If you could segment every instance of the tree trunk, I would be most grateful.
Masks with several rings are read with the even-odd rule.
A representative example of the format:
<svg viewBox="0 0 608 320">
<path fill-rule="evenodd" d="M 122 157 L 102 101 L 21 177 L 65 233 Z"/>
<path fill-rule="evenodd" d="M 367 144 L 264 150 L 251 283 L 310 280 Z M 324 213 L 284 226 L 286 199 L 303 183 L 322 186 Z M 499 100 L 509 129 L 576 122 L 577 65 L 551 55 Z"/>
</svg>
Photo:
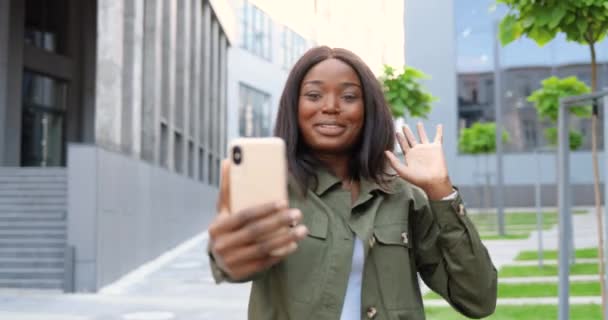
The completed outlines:
<svg viewBox="0 0 608 320">
<path fill-rule="evenodd" d="M 597 101 L 594 101 L 592 120 L 592 155 L 594 179 L 594 192 L 595 208 L 597 221 L 598 243 L 599 270 L 600 280 L 600 284 L 602 299 L 602 316 L 606 314 L 605 310 L 607 302 L 606 299 L 605 277 L 604 258 L 604 247 L 602 214 L 601 209 L 601 201 L 599 179 L 599 169 L 597 137 L 598 133 L 598 118 Z M 595 47 L 595 43 L 589 43 L 591 54 L 591 71 L 592 92 L 597 91 L 597 65 Z M 608 110 L 604 110 L 604 112 L 608 112 Z"/>
</svg>

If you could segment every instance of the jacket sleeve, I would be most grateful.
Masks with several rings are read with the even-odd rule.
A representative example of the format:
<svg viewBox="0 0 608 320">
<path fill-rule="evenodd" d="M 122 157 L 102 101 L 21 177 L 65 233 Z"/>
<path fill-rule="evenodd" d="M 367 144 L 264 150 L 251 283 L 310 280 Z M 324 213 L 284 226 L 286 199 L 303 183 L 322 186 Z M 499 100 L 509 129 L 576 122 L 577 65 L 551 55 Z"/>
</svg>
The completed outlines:
<svg viewBox="0 0 608 320">
<path fill-rule="evenodd" d="M 244 279 L 239 280 L 235 280 L 231 279 L 225 271 L 220 268 L 212 254 L 210 248 L 208 248 L 207 252 L 210 265 L 211 272 L 215 282 L 219 284 L 223 282 L 236 283 L 243 283 L 255 280 L 260 278 L 268 271 L 263 271 L 252 275 Z"/>
<path fill-rule="evenodd" d="M 495 309 L 497 296 L 497 272 L 473 224 L 467 216 L 460 194 L 454 199 L 438 201 L 428 201 L 422 190 L 414 190 L 414 196 L 411 226 L 413 234 L 416 266 L 421 277 L 428 287 L 439 294 L 457 310 L 468 317 L 475 318 L 485 317 L 493 313 Z"/>
</svg>

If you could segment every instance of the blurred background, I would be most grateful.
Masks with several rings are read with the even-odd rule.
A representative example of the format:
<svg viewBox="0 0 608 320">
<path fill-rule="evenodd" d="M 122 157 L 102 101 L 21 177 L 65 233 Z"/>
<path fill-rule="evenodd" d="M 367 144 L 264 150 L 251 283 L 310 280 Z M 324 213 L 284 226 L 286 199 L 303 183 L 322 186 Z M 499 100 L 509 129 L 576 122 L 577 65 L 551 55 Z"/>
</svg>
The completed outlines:
<svg viewBox="0 0 608 320">
<path fill-rule="evenodd" d="M 110 291 L 127 300 L 114 312 L 106 313 L 107 319 L 146 319 L 146 312 L 129 315 L 133 308 L 163 307 L 168 296 L 207 299 L 212 289 L 219 296 L 193 309 L 156 314 L 157 319 L 209 319 L 233 309 L 235 313 L 222 318 L 242 319 L 246 305 L 246 287 L 214 288 L 206 264 L 204 231 L 215 214 L 219 169 L 229 140 L 241 136 L 271 136 L 280 95 L 291 67 L 307 49 L 319 45 L 347 48 L 360 56 L 383 82 L 397 125 L 423 120 L 427 127 L 444 124 L 446 156 L 453 182 L 459 187 L 498 266 L 529 267 L 530 261 L 513 262 L 522 251 L 535 250 L 539 232 L 535 231 L 538 216 L 531 207 L 542 206 L 547 249 L 557 249 L 557 173 L 555 141 L 546 132 L 556 124 L 540 114 L 529 98 L 547 77 L 574 77 L 591 86 L 590 52 L 586 45 L 568 41 L 562 33 L 542 47 L 524 36 L 503 47 L 499 42 L 499 23 L 512 10 L 492 0 L 427 1 L 377 0 L 0 0 L 0 287 L 6 299 L 0 300 L 1 320 L 37 315 L 29 309 L 43 301 L 45 317 L 57 311 L 58 319 L 95 319 L 116 302 L 110 298 L 59 294 L 63 292 L 97 293 L 154 261 L 158 262 L 133 285 Z M 591 157 L 591 118 L 572 117 L 570 127 L 581 136 L 570 157 L 572 205 L 576 206 L 575 232 L 577 248 L 596 248 L 594 221 L 588 208 L 593 205 Z M 481 151 L 467 148 L 464 132 L 477 124 L 497 124 L 505 129 L 502 182 L 499 186 L 494 144 Z M 608 88 L 608 40 L 596 42 L 598 89 Z M 597 268 L 581 275 L 592 276 L 581 313 L 599 315 Z M 404 69 L 403 81 L 413 81 L 416 88 L 403 97 L 391 95 L 391 85 Z M 555 312 L 556 305 L 541 299 L 529 318 L 516 312 L 518 319 L 538 319 L 538 312 Z M 497 194 L 507 213 L 506 234 L 496 229 Z M 410 100 L 417 89 L 424 95 L 422 112 L 415 111 L 418 100 Z M 430 317 L 456 319 L 441 306 Z M 552 299 L 551 289 L 541 288 L 534 298 Z M 146 296 L 154 292 L 158 300 L 137 299 L 131 306 L 127 297 Z M 603 150 L 603 111 L 600 107 L 599 146 Z M 597 254 L 591 250 L 586 263 L 597 267 Z M 557 276 L 543 268 L 537 276 Z M 84 306 L 73 312 L 65 311 L 80 303 Z M 515 270 L 508 278 L 529 272 Z M 47 304 L 49 294 L 59 305 Z M 515 297 L 526 290 L 514 287 Z M 473 135 L 473 140 L 496 138 Z M 180 253 L 166 257 L 176 247 Z"/>
</svg>

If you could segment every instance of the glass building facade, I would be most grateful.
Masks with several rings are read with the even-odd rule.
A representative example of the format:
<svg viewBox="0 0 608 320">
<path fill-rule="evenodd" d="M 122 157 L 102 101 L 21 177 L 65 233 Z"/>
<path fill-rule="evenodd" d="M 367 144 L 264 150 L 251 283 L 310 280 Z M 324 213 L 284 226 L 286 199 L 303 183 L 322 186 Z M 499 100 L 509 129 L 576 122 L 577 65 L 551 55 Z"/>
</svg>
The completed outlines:
<svg viewBox="0 0 608 320">
<path fill-rule="evenodd" d="M 590 86 L 591 80 L 590 52 L 588 46 L 566 41 L 564 35 L 559 35 L 551 42 L 543 47 L 524 37 L 504 47 L 500 46 L 498 53 L 494 51 L 498 23 L 507 12 L 507 7 L 500 5 L 496 5 L 494 0 L 463 0 L 454 5 L 456 30 L 458 113 L 458 130 L 471 126 L 474 122 L 491 122 L 495 120 L 495 96 L 494 79 L 495 65 L 494 56 L 499 56 L 502 85 L 501 94 L 504 129 L 508 132 L 510 139 L 505 148 L 505 152 L 527 152 L 547 145 L 544 129 L 555 126 L 545 119 L 539 119 L 533 104 L 527 101 L 527 97 L 535 90 L 541 87 L 541 81 L 551 76 L 564 77 L 575 76 Z M 598 88 L 608 87 L 608 39 L 597 44 L 598 62 Z M 583 144 L 580 150 L 589 150 L 591 143 L 591 119 L 572 119 L 571 126 L 583 134 Z M 602 145 L 602 132 L 599 132 L 600 146 Z"/>
</svg>

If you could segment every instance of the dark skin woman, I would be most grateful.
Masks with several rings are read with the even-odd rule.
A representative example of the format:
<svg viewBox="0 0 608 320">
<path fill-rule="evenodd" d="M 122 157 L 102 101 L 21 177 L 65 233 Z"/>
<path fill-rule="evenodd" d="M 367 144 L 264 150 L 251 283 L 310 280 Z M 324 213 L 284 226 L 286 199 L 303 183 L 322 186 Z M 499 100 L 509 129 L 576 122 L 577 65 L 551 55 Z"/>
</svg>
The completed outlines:
<svg viewBox="0 0 608 320">
<path fill-rule="evenodd" d="M 470 317 L 484 317 L 494 312 L 496 300 L 496 273 L 488 254 L 466 213 L 462 200 L 450 181 L 443 151 L 442 126 L 437 126 L 434 139 L 430 141 L 422 124 L 417 125 L 417 138 L 407 125 L 396 136 L 391 116 L 380 86 L 370 69 L 355 55 L 348 50 L 319 47 L 310 50 L 296 63 L 288 78 L 280 103 L 275 135 L 285 140 L 290 174 L 289 203 L 274 203 L 253 207 L 237 212 L 229 212 L 228 164 L 223 162 L 218 215 L 210 227 L 210 255 L 216 280 L 236 282 L 253 281 L 249 310 L 249 319 L 345 319 L 349 318 L 400 319 L 425 319 L 417 274 L 457 310 Z M 404 163 L 393 154 L 395 137 L 405 155 Z"/>
</svg>

